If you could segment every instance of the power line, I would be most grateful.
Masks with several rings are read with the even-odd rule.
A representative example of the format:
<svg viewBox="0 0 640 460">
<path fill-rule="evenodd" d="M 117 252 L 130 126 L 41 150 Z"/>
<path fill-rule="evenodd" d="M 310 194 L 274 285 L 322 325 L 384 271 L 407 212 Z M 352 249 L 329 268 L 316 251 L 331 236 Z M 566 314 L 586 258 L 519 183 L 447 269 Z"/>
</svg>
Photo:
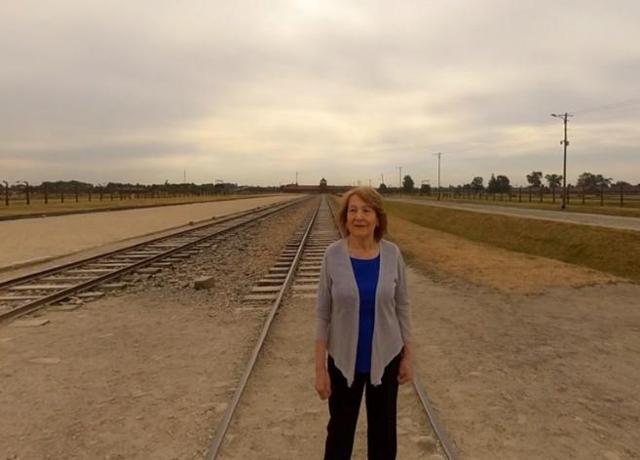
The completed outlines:
<svg viewBox="0 0 640 460">
<path fill-rule="evenodd" d="M 633 98 L 604 105 L 590 107 L 574 111 L 576 113 L 582 115 L 590 113 L 612 110 L 620 108 L 624 108 L 631 107 L 637 104 L 640 104 L 640 97 Z"/>
</svg>

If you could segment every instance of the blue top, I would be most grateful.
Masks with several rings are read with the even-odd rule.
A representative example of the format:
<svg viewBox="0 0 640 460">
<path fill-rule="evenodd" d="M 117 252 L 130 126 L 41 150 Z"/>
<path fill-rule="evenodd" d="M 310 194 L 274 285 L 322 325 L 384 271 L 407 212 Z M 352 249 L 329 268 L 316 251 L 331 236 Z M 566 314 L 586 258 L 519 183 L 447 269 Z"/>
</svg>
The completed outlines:
<svg viewBox="0 0 640 460">
<path fill-rule="evenodd" d="M 375 314 L 375 298 L 379 275 L 380 263 L 380 254 L 375 259 L 362 259 L 350 258 L 358 289 L 360 302 L 359 309 L 359 329 L 355 370 L 358 373 L 369 373 L 371 369 L 372 346 Z"/>
</svg>

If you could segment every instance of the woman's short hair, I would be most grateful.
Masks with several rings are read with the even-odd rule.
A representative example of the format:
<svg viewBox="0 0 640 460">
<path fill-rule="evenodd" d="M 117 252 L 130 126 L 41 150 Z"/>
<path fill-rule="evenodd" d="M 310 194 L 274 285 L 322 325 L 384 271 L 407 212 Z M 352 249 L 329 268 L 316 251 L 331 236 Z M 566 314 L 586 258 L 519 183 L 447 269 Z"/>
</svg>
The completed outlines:
<svg viewBox="0 0 640 460">
<path fill-rule="evenodd" d="M 374 237 L 377 242 L 386 234 L 387 228 L 387 216 L 384 210 L 382 197 L 374 188 L 363 186 L 361 187 L 353 188 L 343 195 L 340 207 L 338 213 L 338 223 L 344 235 L 350 234 L 347 227 L 347 218 L 349 201 L 352 196 L 356 195 L 375 211 L 378 219 L 378 225 L 374 231 Z"/>
</svg>

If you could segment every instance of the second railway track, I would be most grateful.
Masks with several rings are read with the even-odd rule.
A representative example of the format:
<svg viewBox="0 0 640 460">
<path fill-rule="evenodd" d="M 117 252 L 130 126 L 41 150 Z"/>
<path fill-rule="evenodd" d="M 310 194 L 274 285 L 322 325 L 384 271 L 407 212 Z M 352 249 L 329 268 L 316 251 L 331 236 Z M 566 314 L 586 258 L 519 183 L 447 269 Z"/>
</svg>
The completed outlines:
<svg viewBox="0 0 640 460">
<path fill-rule="evenodd" d="M 278 459 L 319 458 L 324 448 L 325 429 L 328 418 L 326 403 L 318 399 L 313 386 L 314 359 L 313 351 L 315 324 L 315 294 L 324 251 L 328 245 L 340 237 L 329 202 L 323 197 L 317 212 L 289 244 L 271 270 L 245 299 L 249 302 L 272 302 L 270 311 L 245 370 L 218 426 L 206 458 L 211 459 Z M 452 459 L 457 457 L 439 424 L 418 381 L 413 386 L 405 385 L 400 388 L 398 402 L 398 459 Z M 366 458 L 365 421 L 361 414 L 353 458 Z"/>
<path fill-rule="evenodd" d="M 119 287 L 122 284 L 111 284 L 128 273 L 155 273 L 206 248 L 210 247 L 215 239 L 226 233 L 265 218 L 299 203 L 300 199 L 236 214 L 187 230 L 86 259 L 17 278 L 0 283 L 0 322 L 28 314 L 52 304 L 75 296 L 88 299 L 99 297 L 107 290 Z M 98 287 L 102 290 L 93 290 Z"/>
</svg>

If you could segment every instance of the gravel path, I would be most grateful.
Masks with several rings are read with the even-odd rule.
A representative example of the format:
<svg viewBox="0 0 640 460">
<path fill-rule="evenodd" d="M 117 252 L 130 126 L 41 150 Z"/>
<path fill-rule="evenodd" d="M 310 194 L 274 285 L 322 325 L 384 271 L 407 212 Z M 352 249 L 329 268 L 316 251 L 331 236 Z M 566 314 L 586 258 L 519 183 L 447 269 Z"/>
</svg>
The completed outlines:
<svg viewBox="0 0 640 460">
<path fill-rule="evenodd" d="M 0 222 L 0 272 L 10 268 L 39 262 L 129 239 L 187 225 L 191 222 L 197 222 L 282 201 L 296 198 L 299 195 L 282 195 L 262 198 L 251 198 L 244 200 L 236 200 L 107 212 L 103 212 L 18 220 Z"/>
<path fill-rule="evenodd" d="M 409 277 L 416 330 L 416 350 L 418 371 L 451 439 L 467 459 L 637 459 L 640 451 L 640 438 L 636 435 L 640 410 L 640 398 L 636 389 L 640 376 L 640 286 L 631 284 L 599 285 L 582 288 L 554 288 L 537 295 L 502 296 L 492 290 L 460 282 L 436 282 L 413 271 Z"/>
<path fill-rule="evenodd" d="M 392 198 L 388 201 L 393 201 L 404 202 L 429 206 L 449 208 L 491 214 L 497 214 L 527 218 L 541 220 L 547 220 L 594 226 L 640 231 L 640 218 L 569 212 L 551 211 L 535 209 L 510 207 L 495 205 L 488 205 L 468 203 L 454 203 L 405 198 Z"/>
</svg>

